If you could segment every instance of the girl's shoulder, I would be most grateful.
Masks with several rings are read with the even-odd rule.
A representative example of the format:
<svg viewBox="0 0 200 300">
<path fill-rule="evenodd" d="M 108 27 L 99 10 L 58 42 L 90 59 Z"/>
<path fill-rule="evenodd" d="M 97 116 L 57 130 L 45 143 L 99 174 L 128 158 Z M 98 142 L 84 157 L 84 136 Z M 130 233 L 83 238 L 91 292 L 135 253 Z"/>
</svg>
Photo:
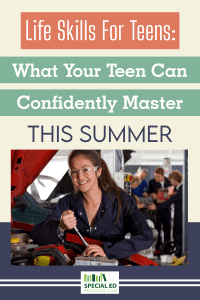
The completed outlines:
<svg viewBox="0 0 200 300">
<path fill-rule="evenodd" d="M 60 197 L 59 203 L 62 207 L 63 205 L 66 206 L 68 204 L 76 202 L 78 199 L 82 199 L 82 197 L 81 193 L 78 193 L 76 194 L 72 192 L 73 193 L 69 193 L 64 196 L 61 199 Z"/>
<path fill-rule="evenodd" d="M 137 208 L 135 201 L 135 199 L 130 195 L 124 191 L 122 191 L 121 196 L 122 196 L 122 200 L 123 200 L 122 204 L 124 207 L 125 208 L 131 211 L 131 212 L 136 210 Z"/>
</svg>

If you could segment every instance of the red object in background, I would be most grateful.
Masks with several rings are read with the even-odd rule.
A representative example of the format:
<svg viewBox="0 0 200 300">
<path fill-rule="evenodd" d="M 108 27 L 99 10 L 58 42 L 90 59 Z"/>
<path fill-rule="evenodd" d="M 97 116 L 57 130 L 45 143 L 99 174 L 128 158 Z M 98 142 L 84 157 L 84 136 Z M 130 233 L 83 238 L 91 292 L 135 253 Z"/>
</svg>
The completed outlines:
<svg viewBox="0 0 200 300">
<path fill-rule="evenodd" d="M 11 216 L 11 228 L 13 228 L 13 224 L 12 213 Z"/>
<path fill-rule="evenodd" d="M 14 199 L 15 197 L 23 195 L 28 187 L 35 179 L 51 159 L 55 155 L 58 150 L 11 150 L 11 208 L 12 210 L 16 203 Z"/>
<path fill-rule="evenodd" d="M 80 245 L 84 245 L 82 241 L 78 235 L 74 234 L 67 233 L 66 237 L 66 241 L 69 242 L 75 243 Z M 99 246 L 102 246 L 102 242 L 100 241 L 85 237 L 84 236 L 85 241 L 89 244 L 95 244 Z"/>
<path fill-rule="evenodd" d="M 168 189 L 166 188 L 162 189 L 158 189 L 157 191 L 158 201 L 156 202 L 160 203 L 165 202 L 167 199 L 168 201 Z"/>
<path fill-rule="evenodd" d="M 119 260 L 119 262 L 125 265 L 133 263 L 140 266 L 160 266 L 157 263 L 151 260 L 150 259 L 139 254 L 134 254 L 129 257 L 131 258 L 126 258 Z"/>
<path fill-rule="evenodd" d="M 168 194 L 171 195 L 174 193 L 174 186 L 170 186 L 169 188 L 168 186 Z"/>
<path fill-rule="evenodd" d="M 55 245 L 41 246 L 39 247 L 34 249 L 35 251 L 45 249 L 57 249 L 65 255 L 67 255 L 69 257 L 70 261 L 67 265 L 74 264 L 75 260 L 75 256 L 76 256 L 75 252 L 71 249 L 65 249 L 65 247 L 61 244 L 53 244 Z M 55 265 L 56 263 L 56 258 L 53 257 L 49 255 L 46 256 L 50 257 L 49 265 Z M 34 264 L 34 261 L 32 261 L 32 264 Z M 39 254 L 38 256 L 40 256 Z"/>
<path fill-rule="evenodd" d="M 34 226 L 34 225 L 21 222 L 17 221 L 12 221 L 12 223 L 11 228 L 20 229 L 21 229 L 27 232 L 31 232 L 31 231 Z"/>
</svg>

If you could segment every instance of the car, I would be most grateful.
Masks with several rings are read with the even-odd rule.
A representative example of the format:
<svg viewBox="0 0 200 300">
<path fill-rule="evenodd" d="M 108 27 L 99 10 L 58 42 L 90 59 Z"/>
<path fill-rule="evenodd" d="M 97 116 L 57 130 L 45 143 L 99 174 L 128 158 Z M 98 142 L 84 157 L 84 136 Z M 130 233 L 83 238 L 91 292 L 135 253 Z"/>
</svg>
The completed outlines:
<svg viewBox="0 0 200 300">
<path fill-rule="evenodd" d="M 33 181 L 27 188 L 23 195 L 19 195 L 15 198 L 16 204 L 12 211 L 12 217 L 14 221 L 18 221 L 36 225 L 42 221 L 51 211 L 52 207 L 57 203 L 60 198 L 73 191 L 73 185 L 70 177 L 68 173 L 67 156 L 69 153 L 66 151 L 57 151 L 46 166 L 40 171 L 39 175 L 33 177 Z M 18 159 L 16 170 L 12 170 L 12 180 L 13 182 L 17 172 L 19 172 L 19 163 L 22 158 L 29 161 L 33 159 L 33 155 L 37 155 L 37 150 L 29 150 L 24 158 L 24 152 L 21 151 L 17 153 Z M 24 180 L 23 173 L 18 175 Z M 13 186 L 16 183 L 12 182 Z M 31 157 L 27 157 L 28 154 Z M 28 167 L 30 170 L 30 165 Z"/>
<path fill-rule="evenodd" d="M 18 202 L 12 210 L 12 218 L 14 221 L 18 221 L 31 224 L 37 224 L 44 220 L 47 215 L 51 212 L 51 208 L 45 207 L 44 208 L 44 204 L 39 204 L 27 191 L 22 195 L 24 196 L 17 196 L 14 200 Z"/>
</svg>

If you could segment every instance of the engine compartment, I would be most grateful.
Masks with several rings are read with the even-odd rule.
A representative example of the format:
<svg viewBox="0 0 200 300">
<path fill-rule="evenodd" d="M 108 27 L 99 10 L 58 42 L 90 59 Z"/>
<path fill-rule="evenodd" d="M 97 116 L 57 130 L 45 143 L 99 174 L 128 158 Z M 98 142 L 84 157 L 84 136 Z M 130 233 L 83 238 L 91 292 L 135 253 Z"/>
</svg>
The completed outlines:
<svg viewBox="0 0 200 300">
<path fill-rule="evenodd" d="M 79 256 L 84 250 L 84 246 L 79 245 L 79 246 L 69 242 L 62 243 L 58 244 L 43 246 L 37 245 L 39 244 L 34 244 L 30 238 L 28 233 L 23 232 L 19 233 L 19 232 L 23 230 L 13 229 L 11 231 L 11 266 L 24 266 L 28 265 L 37 266 L 62 265 L 63 266 L 74 265 L 76 256 Z M 18 233 L 12 233 L 17 231 Z"/>
<path fill-rule="evenodd" d="M 132 255 L 128 258 L 124 258 L 119 260 L 113 259 L 109 259 L 104 257 L 84 256 L 81 254 L 84 252 L 85 248 L 78 236 L 71 234 L 70 239 L 62 243 L 54 244 L 43 246 L 38 245 L 33 243 L 33 240 L 30 239 L 30 233 L 22 229 L 15 228 L 11 228 L 11 266 L 77 266 L 121 266 L 119 265 L 128 266 L 133 266 L 137 265 L 142 266 L 158 266 L 158 264 L 151 260 L 139 254 Z M 93 244 L 97 243 L 99 244 L 101 242 L 93 240 Z"/>
</svg>

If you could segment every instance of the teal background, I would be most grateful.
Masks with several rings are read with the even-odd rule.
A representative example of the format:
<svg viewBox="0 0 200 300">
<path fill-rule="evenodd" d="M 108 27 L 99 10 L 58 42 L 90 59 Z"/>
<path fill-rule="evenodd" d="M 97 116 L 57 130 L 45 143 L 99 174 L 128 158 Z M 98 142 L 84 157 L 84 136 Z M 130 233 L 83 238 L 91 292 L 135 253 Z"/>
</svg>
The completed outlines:
<svg viewBox="0 0 200 300">
<path fill-rule="evenodd" d="M 200 57 L 0 57 L 0 83 L 200 83 L 200 76 L 199 72 L 200 66 Z M 29 77 L 30 71 L 27 73 L 27 77 L 20 76 L 16 77 L 12 63 L 34 64 L 34 67 L 39 69 L 46 68 L 52 68 L 55 64 L 58 69 L 57 73 L 58 77 Z M 108 77 L 109 71 L 106 67 L 106 63 L 116 63 L 119 68 L 127 69 L 128 68 L 145 68 L 146 77 Z M 66 77 L 67 72 L 65 67 L 62 65 L 65 63 L 75 63 L 75 67 L 80 68 L 101 68 L 100 77 Z M 157 63 L 164 63 L 165 66 L 164 71 L 168 68 L 186 68 L 187 73 L 187 77 L 156 77 L 152 75 L 151 70 L 152 66 Z M 156 71 L 162 70 L 157 68 Z"/>
<path fill-rule="evenodd" d="M 200 116 L 200 90 L 0 90 L 0 115 L 3 116 Z M 23 95 L 30 95 L 30 101 L 21 102 L 22 105 L 26 105 L 33 100 L 52 100 L 55 94 L 63 98 L 63 102 L 68 99 L 70 95 L 73 95 L 74 101 L 79 100 L 96 100 L 98 96 L 102 99 L 102 95 L 106 96 L 108 100 L 118 100 L 118 101 L 114 109 L 114 113 L 108 113 L 108 109 L 53 109 L 33 109 L 29 107 L 28 109 L 20 109 L 17 105 L 17 98 Z M 139 95 L 138 100 L 160 100 L 162 96 L 166 100 L 184 100 L 181 105 L 182 109 L 131 109 L 133 108 L 126 109 L 122 109 L 124 104 L 123 95 L 128 95 L 130 99 L 134 95 Z"/>
</svg>

